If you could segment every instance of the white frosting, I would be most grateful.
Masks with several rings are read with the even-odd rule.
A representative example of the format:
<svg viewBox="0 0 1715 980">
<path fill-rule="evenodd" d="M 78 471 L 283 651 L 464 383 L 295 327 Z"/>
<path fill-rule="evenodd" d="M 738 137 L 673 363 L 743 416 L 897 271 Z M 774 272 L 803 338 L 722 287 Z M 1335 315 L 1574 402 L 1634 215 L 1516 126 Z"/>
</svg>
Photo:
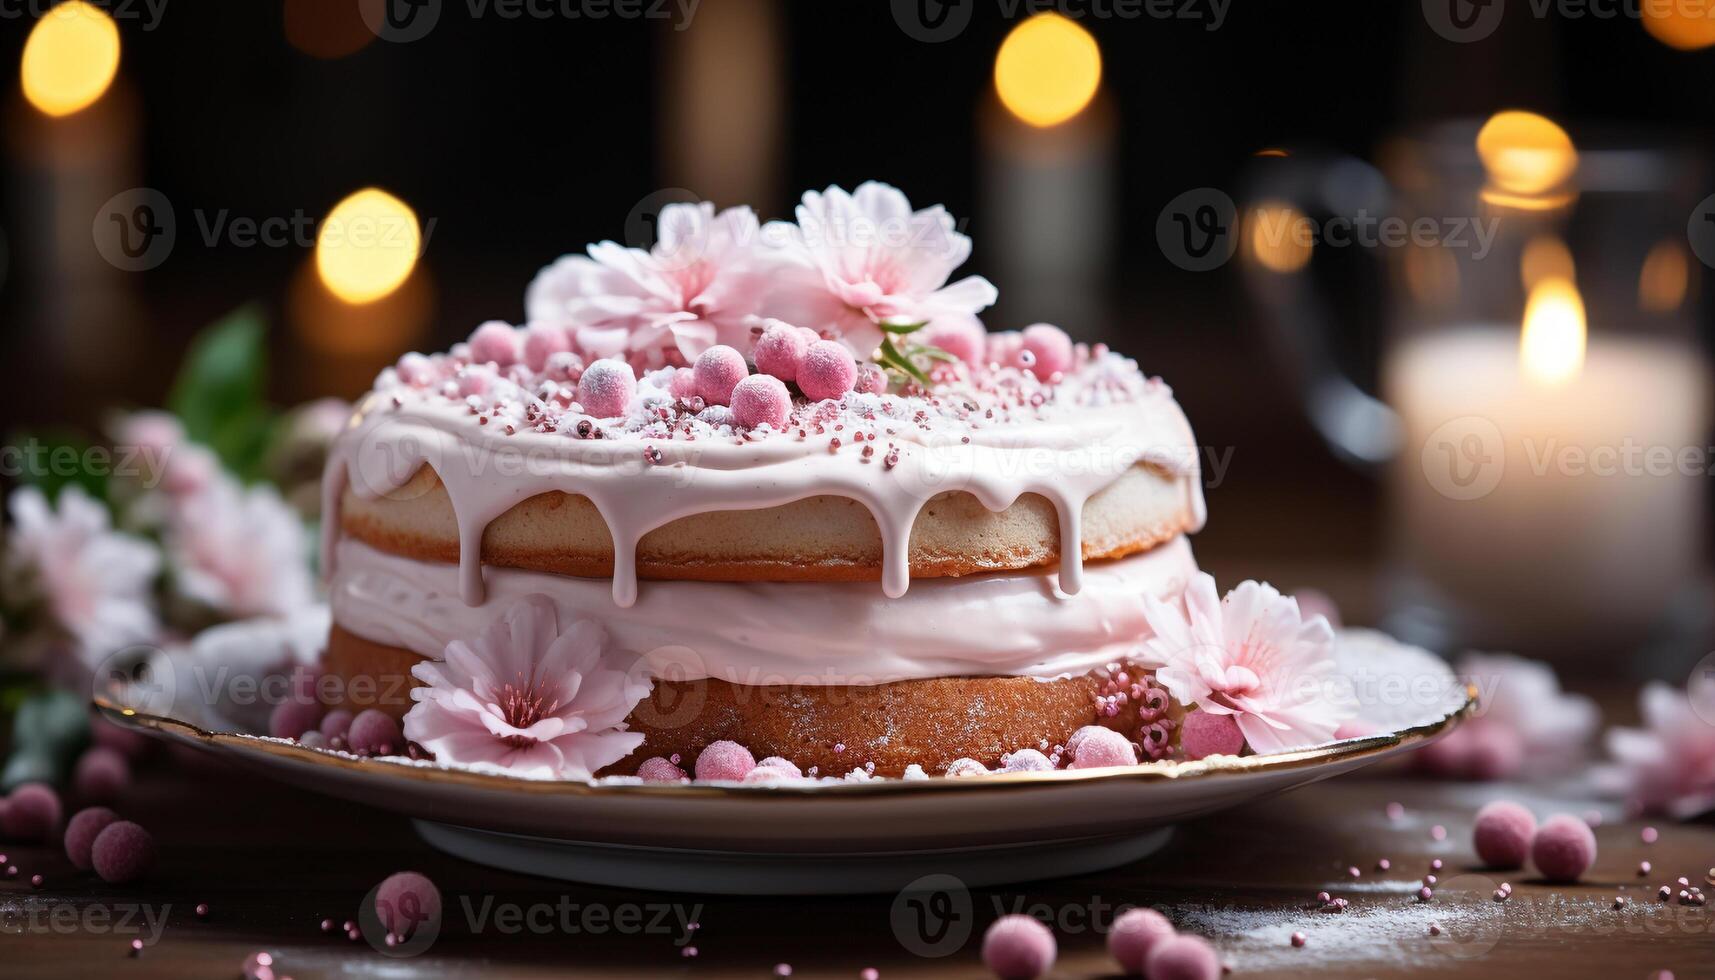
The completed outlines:
<svg viewBox="0 0 1715 980">
<path fill-rule="evenodd" d="M 659 386 L 671 371 L 647 377 L 626 418 L 599 422 L 600 437 L 576 438 L 571 415 L 545 416 L 542 402 L 522 387 L 497 381 L 485 400 L 462 401 L 385 376 L 335 445 L 324 484 L 324 570 L 337 569 L 338 501 L 347 483 L 360 498 L 371 499 L 402 487 L 423 464 L 433 467 L 446 489 L 456 517 L 460 552 L 458 594 L 472 607 L 485 597 L 480 545 L 487 524 L 524 499 L 553 490 L 585 495 L 605 519 L 614 541 L 613 604 L 626 609 L 639 601 L 634 554 L 642 536 L 679 518 L 714 511 L 768 508 L 823 494 L 856 499 L 873 513 L 883 544 L 882 592 L 891 599 L 905 596 L 909 582 L 909 538 L 917 513 L 930 498 L 944 491 L 968 491 L 990 510 L 1002 511 L 1027 492 L 1043 496 L 1057 509 L 1061 544 L 1060 585 L 1073 595 L 1083 588 L 1081 516 L 1085 502 L 1141 462 L 1179 477 L 1196 530 L 1204 518 L 1196 445 L 1184 416 L 1166 385 L 1143 377 L 1131 360 L 1103 354 L 1051 386 L 1014 372 L 995 384 L 951 384 L 919 396 L 849 394 L 838 402 L 799 403 L 785 430 L 738 431 L 720 422 L 724 408 L 678 415 Z"/>
<path fill-rule="evenodd" d="M 486 598 L 474 607 L 460 599 L 457 567 L 392 556 L 350 539 L 340 542 L 330 599 L 336 623 L 362 638 L 438 658 L 449 640 L 474 636 L 524 596 L 538 592 L 552 598 L 562 618 L 598 617 L 620 647 L 644 654 L 654 675 L 680 681 L 711 677 L 741 684 L 871 684 L 929 677 L 1003 675 L 1049 679 L 1080 675 L 1114 660 L 1133 656 L 1150 632 L 1142 614 L 1142 596 L 1175 597 L 1197 570 L 1186 538 L 1179 537 L 1148 552 L 1090 567 L 1078 595 L 1059 590 L 1059 574 L 1046 570 L 920 581 L 904 597 L 880 598 L 871 583 L 747 583 L 649 582 L 634 606 L 615 608 L 605 581 L 504 568 L 485 568 Z"/>
</svg>

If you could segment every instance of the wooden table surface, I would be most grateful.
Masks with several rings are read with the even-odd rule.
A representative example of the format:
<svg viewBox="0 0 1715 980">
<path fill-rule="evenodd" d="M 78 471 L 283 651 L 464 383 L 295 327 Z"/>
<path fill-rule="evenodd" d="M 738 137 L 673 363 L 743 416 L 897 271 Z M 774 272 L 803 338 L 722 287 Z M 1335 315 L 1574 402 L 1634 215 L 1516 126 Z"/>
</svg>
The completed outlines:
<svg viewBox="0 0 1715 980">
<path fill-rule="evenodd" d="M 1214 941 L 1236 976 L 1311 977 L 1501 976 L 1522 980 L 1574 977 L 1639 978 L 1669 968 L 1680 978 L 1715 976 L 1715 911 L 1654 901 L 1656 887 L 1683 874 L 1698 884 L 1715 864 L 1715 826 L 1659 824 L 1659 842 L 1642 844 L 1639 823 L 1621 821 L 1612 810 L 1597 831 L 1600 857 L 1583 884 L 1548 886 L 1525 872 L 1478 871 L 1468 842 L 1471 815 L 1488 798 L 1513 795 L 1539 811 L 1587 812 L 1591 802 L 1505 786 L 1434 783 L 1388 775 L 1335 780 L 1182 826 L 1162 852 L 1131 866 L 1100 874 L 972 891 L 970 937 L 943 958 L 916 957 L 895 936 L 892 896 L 769 899 L 667 894 L 584 886 L 489 870 L 431 851 L 400 817 L 303 793 L 232 770 L 159 761 L 144 769 L 120 810 L 153 830 L 162 848 L 158 870 L 147 883 L 114 887 L 73 869 L 58 848 L 6 846 L 19 875 L 0 879 L 0 976 L 236 978 L 246 955 L 264 949 L 275 957 L 278 975 L 295 977 L 632 976 L 768 977 L 783 962 L 799 977 L 856 977 L 869 966 L 882 976 L 987 977 L 978 955 L 982 928 L 999 913 L 1018 910 L 1053 918 L 1060 951 L 1056 977 L 1112 976 L 1102 934 L 1117 907 L 1147 903 Z M 352 919 L 363 896 L 389 873 L 420 869 L 440 886 L 446 905 L 440 936 L 422 955 L 395 959 L 359 940 L 320 931 L 321 919 Z M 1445 860 L 1438 896 L 1424 904 L 1414 894 L 1433 857 Z M 1344 914 L 1313 911 L 1314 895 L 1323 889 L 1350 901 Z M 497 925 L 510 905 L 537 924 L 509 934 Z M 1495 904 L 1489 893 L 1505 878 L 1516 886 L 1511 901 Z M 1295 929 L 1309 937 L 1301 950 L 1288 942 Z M 1391 800 L 1405 805 L 1401 820 L 1386 814 Z M 132 937 L 151 943 L 131 958 Z M 1645 878 L 1636 873 L 1642 859 L 1655 867 Z"/>
</svg>

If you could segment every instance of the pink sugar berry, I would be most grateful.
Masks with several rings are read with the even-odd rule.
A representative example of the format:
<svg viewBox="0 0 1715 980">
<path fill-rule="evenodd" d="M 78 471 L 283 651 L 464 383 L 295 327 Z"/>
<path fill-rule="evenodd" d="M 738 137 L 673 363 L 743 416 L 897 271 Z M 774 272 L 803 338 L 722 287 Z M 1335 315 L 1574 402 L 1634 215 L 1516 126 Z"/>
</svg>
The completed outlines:
<svg viewBox="0 0 1715 980">
<path fill-rule="evenodd" d="M 985 357 L 987 342 L 986 330 L 975 316 L 946 316 L 934 320 L 925 327 L 918 336 L 924 344 L 935 347 L 971 365 L 980 365 Z"/>
<path fill-rule="evenodd" d="M 376 916 L 387 931 L 403 941 L 412 938 L 418 930 L 437 927 L 440 921 L 442 906 L 441 894 L 432 881 L 423 874 L 412 871 L 402 871 L 389 876 L 376 888 L 374 901 Z"/>
<path fill-rule="evenodd" d="M 566 330 L 558 325 L 538 323 L 529 325 L 525 328 L 522 346 L 522 360 L 533 371 L 545 371 L 551 355 L 571 351 L 571 339 Z"/>
<path fill-rule="evenodd" d="M 403 753 L 405 743 L 397 722 L 389 715 L 379 709 L 371 708 L 361 712 L 353 719 L 346 738 L 350 750 L 355 753 L 368 753 L 374 755 L 387 755 Z"/>
<path fill-rule="evenodd" d="M 1245 738 L 1232 714 L 1219 714 L 1203 710 L 1195 710 L 1186 715 L 1181 724 L 1181 746 L 1187 759 L 1198 760 L 1213 755 L 1238 756 L 1245 748 Z"/>
<path fill-rule="evenodd" d="M 684 779 L 686 775 L 684 771 L 665 758 L 657 756 L 644 760 L 637 772 L 638 777 L 646 782 L 675 783 Z"/>
<path fill-rule="evenodd" d="M 1022 350 L 1032 354 L 1028 368 L 1039 379 L 1047 381 L 1056 373 L 1063 373 L 1071 368 L 1073 359 L 1073 345 L 1070 337 L 1059 327 L 1048 324 L 1038 323 L 1025 328 L 1022 334 Z"/>
<path fill-rule="evenodd" d="M 669 384 L 669 393 L 676 398 L 689 399 L 696 395 L 696 388 L 695 373 L 691 368 L 682 367 L 675 369 Z"/>
<path fill-rule="evenodd" d="M 1134 908 L 1126 911 L 1115 919 L 1108 933 L 1106 944 L 1109 953 L 1127 974 L 1143 975 L 1148 953 L 1159 943 L 1174 936 L 1176 931 L 1167 918 L 1155 910 L 1146 908 Z"/>
<path fill-rule="evenodd" d="M 1098 726 L 1087 726 L 1074 734 L 1073 763 L 1067 768 L 1086 769 L 1137 764 L 1136 751 L 1128 740 L 1117 732 Z"/>
<path fill-rule="evenodd" d="M 316 729 L 321 715 L 321 706 L 317 701 L 295 698 L 289 698 L 276 705 L 271 711 L 269 721 L 269 733 L 271 737 L 294 739 L 305 732 Z"/>
<path fill-rule="evenodd" d="M 76 813 L 67 824 L 64 837 L 65 851 L 73 866 L 80 870 L 90 870 L 92 866 L 92 850 L 95 840 L 102 830 L 119 819 L 114 811 L 106 807 L 97 806 L 87 808 Z"/>
<path fill-rule="evenodd" d="M 948 765 L 944 775 L 953 778 L 958 778 L 988 774 L 989 770 L 980 762 L 971 758 L 965 757 L 957 759 Z"/>
<path fill-rule="evenodd" d="M 1576 881 L 1594 862 L 1597 850 L 1594 834 L 1587 824 L 1570 815 L 1559 814 L 1549 818 L 1537 829 L 1531 844 L 1531 857 L 1539 872 L 1550 881 L 1563 882 Z"/>
<path fill-rule="evenodd" d="M 480 325 L 471 335 L 468 341 L 470 358 L 474 364 L 492 362 L 503 369 L 517 362 L 520 356 L 520 344 L 517 331 L 510 325 L 502 321 L 489 321 Z"/>
<path fill-rule="evenodd" d="M 395 372 L 402 383 L 415 387 L 423 387 L 433 382 L 436 376 L 433 361 L 421 353 L 409 352 L 400 357 L 395 366 Z"/>
<path fill-rule="evenodd" d="M 487 393 L 494 379 L 492 371 L 485 366 L 472 366 L 461 369 L 456 379 L 456 386 L 459 397 L 481 396 Z"/>
<path fill-rule="evenodd" d="M 586 368 L 578 383 L 578 400 L 587 414 L 597 418 L 612 418 L 622 416 L 636 392 L 636 377 L 630 365 L 618 359 L 609 358 L 596 361 Z"/>
<path fill-rule="evenodd" d="M 343 709 L 336 709 L 327 713 L 322 719 L 318 729 L 321 735 L 329 739 L 336 737 L 344 737 L 348 735 L 353 719 L 353 715 L 350 711 Z"/>
<path fill-rule="evenodd" d="M 752 354 L 759 372 L 786 382 L 796 381 L 799 367 L 815 335 L 806 336 L 804 331 L 797 327 L 776 321 L 769 324 L 755 343 Z"/>
<path fill-rule="evenodd" d="M 1034 917 L 1021 914 L 1009 914 L 996 919 L 984 934 L 981 952 L 983 963 L 1002 980 L 1030 980 L 1045 975 L 1053 966 L 1056 956 L 1056 943 L 1050 930 Z"/>
<path fill-rule="evenodd" d="M 1053 770 L 1054 765 L 1043 752 L 1030 748 L 1025 748 L 1002 756 L 1002 770 L 1009 772 Z"/>
<path fill-rule="evenodd" d="M 854 383 L 854 390 L 864 394 L 879 395 L 887 393 L 888 381 L 885 371 L 873 363 L 865 363 L 859 367 L 857 379 Z"/>
<path fill-rule="evenodd" d="M 1478 856 L 1487 866 L 1497 869 L 1516 869 L 1522 867 L 1531 849 L 1531 842 L 1537 827 L 1535 818 L 1529 810 L 1515 802 L 1498 800 L 1488 803 L 1477 811 L 1473 826 L 1473 845 Z"/>
<path fill-rule="evenodd" d="M 3 837 L 29 843 L 51 841 L 59 831 L 64 811 L 58 793 L 51 787 L 42 783 L 26 783 L 13 790 L 6 800 L 4 815 Z"/>
<path fill-rule="evenodd" d="M 698 780 L 739 780 L 756 767 L 755 758 L 747 748 L 729 740 L 721 740 L 708 744 L 696 758 L 694 770 Z"/>
<path fill-rule="evenodd" d="M 156 849 L 152 836 L 137 823 L 121 820 L 108 824 L 95 837 L 91 850 L 91 864 L 101 878 L 110 883 L 124 883 L 133 881 L 147 874 L 154 864 Z"/>
<path fill-rule="evenodd" d="M 125 756 L 110 748 L 95 745 L 83 753 L 74 768 L 73 785 L 76 798 L 86 803 L 107 803 L 115 801 L 129 787 L 131 780 L 131 767 Z"/>
<path fill-rule="evenodd" d="M 836 399 L 852 389 L 857 377 L 857 364 L 850 352 L 843 344 L 833 341 L 819 340 L 810 344 L 800 365 L 797 380 L 800 388 L 811 401 Z"/>
<path fill-rule="evenodd" d="M 1222 973 L 1221 965 L 1214 949 L 1208 941 L 1197 935 L 1177 934 L 1158 941 L 1150 950 L 1145 960 L 1144 973 L 1150 980 L 1218 980 Z"/>
<path fill-rule="evenodd" d="M 802 769 L 789 760 L 778 756 L 770 756 L 758 762 L 758 768 L 768 768 L 777 769 L 794 777 L 802 777 Z"/>
<path fill-rule="evenodd" d="M 760 374 L 743 378 L 731 392 L 731 406 L 735 422 L 742 428 L 753 428 L 765 424 L 779 430 L 786 424 L 791 408 L 791 398 L 783 382 L 775 377 Z"/>
<path fill-rule="evenodd" d="M 697 358 L 693 366 L 696 392 L 708 405 L 731 405 L 735 387 L 748 375 L 748 369 L 742 354 L 734 348 L 724 345 L 714 345 L 703 351 Z"/>
</svg>

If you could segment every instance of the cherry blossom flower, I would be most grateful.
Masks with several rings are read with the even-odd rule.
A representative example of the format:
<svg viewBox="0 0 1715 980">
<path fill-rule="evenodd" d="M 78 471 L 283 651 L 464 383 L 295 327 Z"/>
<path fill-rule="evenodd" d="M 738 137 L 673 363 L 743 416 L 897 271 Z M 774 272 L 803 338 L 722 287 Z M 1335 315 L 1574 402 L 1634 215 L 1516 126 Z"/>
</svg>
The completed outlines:
<svg viewBox="0 0 1715 980">
<path fill-rule="evenodd" d="M 425 685 L 411 691 L 415 703 L 404 719 L 404 735 L 434 753 L 437 760 L 461 765 L 490 764 L 532 778 L 585 778 L 631 753 L 643 743 L 643 734 L 625 731 L 625 720 L 653 685 L 636 658 L 611 650 L 603 628 L 592 620 L 575 620 L 561 630 L 554 604 L 544 595 L 525 596 L 473 640 L 449 642 L 442 661 L 417 663 L 412 674 Z"/>
<path fill-rule="evenodd" d="M 1182 704 L 1218 714 L 1233 715 L 1253 752 L 1277 752 L 1331 740 L 1340 723 L 1354 712 L 1353 702 L 1335 690 L 1332 630 L 1323 617 L 1303 618 L 1295 601 L 1268 585 L 1248 580 L 1219 600 L 1213 577 L 1198 573 L 1186 587 L 1182 605 L 1145 596 L 1144 615 L 1154 634 L 1145 644 L 1144 653 L 1157 664 L 1156 681 Z"/>
<path fill-rule="evenodd" d="M 35 487 L 23 487 L 12 494 L 9 507 L 13 524 L 5 546 L 5 592 L 41 602 L 58 626 L 75 641 L 82 666 L 92 669 L 113 652 L 129 645 L 153 640 L 159 627 L 150 601 L 160 562 L 158 551 L 142 539 L 112 530 L 106 508 L 74 484 L 61 492 L 55 506 Z"/>
<path fill-rule="evenodd" d="M 872 181 L 860 185 L 854 194 L 832 185 L 823 192 L 807 191 L 796 211 L 797 225 L 773 223 L 764 231 L 767 239 L 783 243 L 788 261 L 766 301 L 768 315 L 842 340 L 860 361 L 870 359 L 884 334 L 878 324 L 889 319 L 922 322 L 969 317 L 995 303 L 997 289 L 981 276 L 970 276 L 948 285 L 950 274 L 968 259 L 972 240 L 956 230 L 954 219 L 940 206 L 914 211 L 904 194 L 892 186 Z"/>
<path fill-rule="evenodd" d="M 566 255 L 540 272 L 527 289 L 525 310 L 532 323 L 557 324 L 569 330 L 587 360 L 620 355 L 640 370 L 687 363 L 716 342 L 749 349 L 749 320 L 759 312 L 761 294 L 768 284 L 769 257 L 762 248 L 757 218 L 747 206 L 716 212 L 711 203 L 669 204 L 660 212 L 658 241 L 648 252 L 606 241 L 587 247 L 588 256 Z"/>
<path fill-rule="evenodd" d="M 285 617 L 314 601 L 313 581 L 307 557 L 308 538 L 302 522 L 272 486 L 243 487 L 225 476 L 176 504 L 164 537 L 172 582 L 179 595 L 228 620 L 266 616 Z"/>
<path fill-rule="evenodd" d="M 1468 653 L 1458 661 L 1456 673 L 1465 681 L 1478 687 L 1479 705 L 1477 713 L 1448 734 L 1414 755 L 1422 770 L 1445 777 L 1483 781 L 1511 778 L 1525 772 L 1548 774 L 1565 771 L 1583 761 L 1600 722 L 1600 712 L 1589 698 L 1563 692 L 1553 669 L 1548 664 L 1505 654 Z"/>
<path fill-rule="evenodd" d="M 1689 819 L 1715 809 L 1715 677 L 1699 672 L 1684 692 L 1659 682 L 1646 685 L 1639 696 L 1643 728 L 1615 727 L 1606 734 L 1606 745 L 1615 763 L 1597 770 L 1598 785 L 1624 795 L 1637 811 L 1664 814 L 1677 819 Z"/>
</svg>

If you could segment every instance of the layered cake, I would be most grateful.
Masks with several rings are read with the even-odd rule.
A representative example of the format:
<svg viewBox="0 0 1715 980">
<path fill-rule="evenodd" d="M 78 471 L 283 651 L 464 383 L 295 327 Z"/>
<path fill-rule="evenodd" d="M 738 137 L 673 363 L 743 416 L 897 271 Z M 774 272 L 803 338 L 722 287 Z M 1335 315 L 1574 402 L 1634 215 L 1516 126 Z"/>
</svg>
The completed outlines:
<svg viewBox="0 0 1715 980">
<path fill-rule="evenodd" d="M 1290 731 L 1301 743 L 1331 736 L 1338 712 L 1281 723 L 1246 695 L 1267 682 L 1273 640 L 1313 648 L 1328 628 L 1319 620 L 1279 625 L 1236 664 L 1221 650 L 1221 608 L 1186 539 L 1204 523 L 1196 441 L 1169 387 L 1125 357 L 1046 325 L 989 333 L 977 317 L 996 295 L 980 277 L 947 282 L 971 248 L 941 208 L 913 211 L 896 189 L 869 184 L 806 194 L 795 223 L 760 225 L 747 209 L 674 204 L 661 214 L 660 239 L 650 251 L 604 242 L 546 268 L 526 291 L 527 324 L 489 323 L 443 354 L 408 354 L 380 376 L 337 443 L 325 479 L 323 565 L 334 621 L 324 667 L 352 696 L 404 718 L 404 736 L 435 758 L 559 776 L 681 773 L 738 778 L 723 754 L 777 760 L 777 772 L 894 776 L 1161 758 L 1188 751 L 1245 751 L 1244 732 Z M 1245 601 L 1269 616 L 1286 599 L 1265 590 Z M 1186 720 L 1201 713 L 1214 724 L 1188 748 Z M 1275 658 L 1294 668 L 1310 663 L 1296 647 Z"/>
</svg>

